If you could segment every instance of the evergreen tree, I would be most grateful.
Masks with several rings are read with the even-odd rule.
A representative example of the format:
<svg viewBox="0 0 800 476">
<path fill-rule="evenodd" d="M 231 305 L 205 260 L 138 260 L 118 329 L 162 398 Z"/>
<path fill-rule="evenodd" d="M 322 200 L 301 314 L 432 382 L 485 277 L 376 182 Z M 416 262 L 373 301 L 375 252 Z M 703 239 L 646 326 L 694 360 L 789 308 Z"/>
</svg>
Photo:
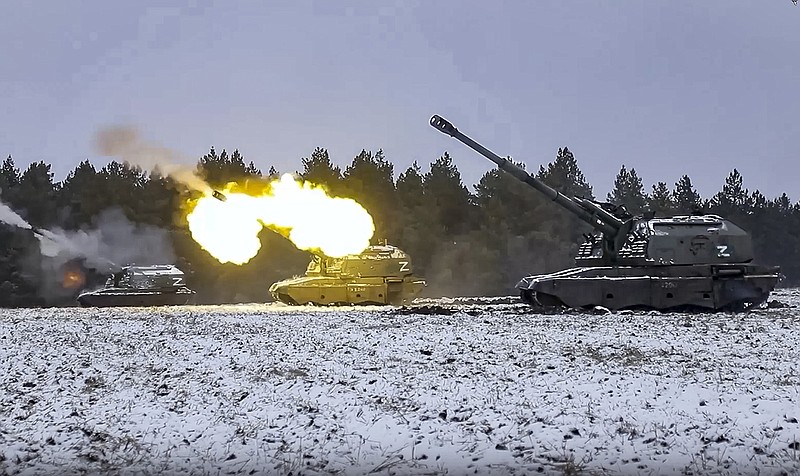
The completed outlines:
<svg viewBox="0 0 800 476">
<path fill-rule="evenodd" d="M 428 241 L 428 262 L 425 270 L 429 285 L 426 291 L 434 295 L 459 296 L 476 294 L 485 281 L 484 272 L 491 272 L 493 268 L 486 259 L 492 259 L 493 250 L 487 247 L 480 236 L 476 235 L 477 208 L 473 202 L 472 195 L 462 182 L 461 175 L 449 154 L 445 153 L 431 164 L 428 172 L 423 175 L 422 182 L 426 211 L 431 218 L 431 224 L 426 234 Z"/>
<path fill-rule="evenodd" d="M 499 169 L 492 169 L 484 174 L 476 186 L 475 202 L 481 209 L 479 224 L 496 230 L 505 229 L 516 235 L 523 235 L 535 229 L 535 225 L 541 221 L 542 212 L 539 208 L 545 203 L 540 193 L 528 185 Z M 525 170 L 525 165 L 521 163 L 516 163 L 510 158 L 506 159 Z"/>
<path fill-rule="evenodd" d="M 244 160 L 238 149 L 235 149 L 231 156 L 231 163 L 237 171 L 240 170 L 242 171 L 242 176 L 246 178 L 256 177 L 260 177 L 262 174 L 260 170 L 255 165 L 253 161 L 251 161 L 245 166 Z"/>
<path fill-rule="evenodd" d="M 419 207 L 424 206 L 424 195 L 423 178 L 420 167 L 415 160 L 407 170 L 399 175 L 396 184 L 397 195 L 399 204 L 405 208 L 412 209 Z"/>
<path fill-rule="evenodd" d="M 372 216 L 375 226 L 374 240 L 387 239 L 391 241 L 398 233 L 396 210 L 395 211 L 396 195 L 393 173 L 393 165 L 385 158 L 382 149 L 375 153 L 362 150 L 360 154 L 354 158 L 351 164 L 344 170 L 342 183 L 345 196 L 352 198 L 361 204 Z"/>
<path fill-rule="evenodd" d="M 97 172 L 95 167 L 86 159 L 80 163 L 65 179 L 58 194 L 58 203 L 65 207 L 66 217 L 64 225 L 68 228 L 76 228 L 92 223 L 92 218 L 106 207 L 103 194 L 105 188 L 101 177 Z"/>
<path fill-rule="evenodd" d="M 721 191 L 714 195 L 711 200 L 711 206 L 718 212 L 724 215 L 742 215 L 750 212 L 751 204 L 749 191 L 743 187 L 743 178 L 735 167 L 726 179 Z"/>
<path fill-rule="evenodd" d="M 225 149 L 218 155 L 214 147 L 211 147 L 209 153 L 200 158 L 197 165 L 198 175 L 215 188 L 220 188 L 231 182 L 243 182 L 246 180 L 260 177 L 260 172 L 251 162 L 249 166 L 245 165 L 244 160 L 238 150 L 234 150 L 233 154 L 229 156 Z"/>
<path fill-rule="evenodd" d="M 199 176 L 201 176 L 206 181 L 222 175 L 223 164 L 213 145 L 207 154 L 200 158 L 196 167 Z"/>
<path fill-rule="evenodd" d="M 648 196 L 647 208 L 660 216 L 668 216 L 674 213 L 676 206 L 671 192 L 665 182 L 659 182 L 652 186 L 652 193 Z"/>
<path fill-rule="evenodd" d="M 35 226 L 46 226 L 55 220 L 55 186 L 52 180 L 53 176 L 50 170 L 50 165 L 40 161 L 31 164 L 22 174 L 12 203 L 24 218 L 31 224 Z"/>
<path fill-rule="evenodd" d="M 429 172 L 424 175 L 423 182 L 424 193 L 437 218 L 438 223 L 442 226 L 445 236 L 452 237 L 471 229 L 474 219 L 472 196 L 462 182 L 460 173 L 447 152 L 445 152 L 442 156 L 431 164 Z"/>
<path fill-rule="evenodd" d="M 773 200 L 766 200 L 760 192 L 756 191 L 751 196 L 753 210 L 752 214 L 738 217 L 746 219 L 744 223 L 736 223 L 745 226 L 752 236 L 755 256 L 759 263 L 770 265 L 781 265 L 781 271 L 787 278 L 783 284 L 789 286 L 796 285 L 800 280 L 800 241 L 797 237 L 800 230 L 800 204 L 793 205 L 785 193 Z"/>
<path fill-rule="evenodd" d="M 640 215 L 644 210 L 647 200 L 641 178 L 637 174 L 633 167 L 629 172 L 623 164 L 616 178 L 613 190 L 608 194 L 607 199 L 610 203 L 623 206 L 633 215 Z"/>
<path fill-rule="evenodd" d="M 103 200 L 105 207 L 120 207 L 130 220 L 138 220 L 144 202 L 141 198 L 146 177 L 141 168 L 132 166 L 126 162 L 122 163 L 112 161 L 101 169 L 98 174 L 101 183 Z"/>
<path fill-rule="evenodd" d="M 676 182 L 673 194 L 676 209 L 676 213 L 681 214 L 690 214 L 698 212 L 701 207 L 701 198 L 699 194 L 694 188 L 688 175 L 684 175 Z"/>
<path fill-rule="evenodd" d="M 303 169 L 302 176 L 304 180 L 311 182 L 315 184 L 324 185 L 332 194 L 337 195 L 341 193 L 342 189 L 342 174 L 340 168 L 331 162 L 327 149 L 320 148 L 316 148 L 312 153 L 309 158 L 302 158 Z"/>
<path fill-rule="evenodd" d="M 43 301 L 38 297 L 38 278 L 31 273 L 31 269 L 37 265 L 30 262 L 31 258 L 38 257 L 38 242 L 29 230 L 23 230 L 0 222 L 0 308 L 15 307 L 33 307 L 42 305 Z"/>
<path fill-rule="evenodd" d="M 561 211 L 560 207 L 555 207 L 538 192 L 504 171 L 493 169 L 484 174 L 476 186 L 476 202 L 480 208 L 480 225 L 481 241 L 494 255 L 494 261 L 486 264 L 486 281 L 481 285 L 489 294 L 504 294 L 521 276 L 546 271 L 568 263 L 571 243 L 564 243 L 547 233 L 551 219 L 560 222 L 571 218 L 556 215 Z M 515 164 L 524 169 L 524 164 Z"/>
<path fill-rule="evenodd" d="M 755 190 L 751 195 L 748 200 L 750 207 L 754 210 L 762 210 L 767 208 L 768 202 L 766 198 L 759 190 Z"/>
<path fill-rule="evenodd" d="M 0 168 L 0 199 L 10 202 L 13 200 L 13 195 L 20 182 L 20 171 L 16 166 L 10 154 L 3 162 Z"/>
<path fill-rule="evenodd" d="M 423 176 L 419 166 L 415 161 L 408 169 L 399 175 L 396 184 L 396 196 L 399 210 L 397 214 L 398 228 L 393 242 L 413 258 L 415 267 L 418 273 L 424 276 L 428 270 L 428 266 L 435 251 L 434 240 L 444 235 L 443 231 L 433 208 L 428 204 L 429 198 L 424 194 Z"/>
<path fill-rule="evenodd" d="M 548 165 L 546 169 L 544 167 L 540 167 L 537 177 L 554 189 L 569 197 L 581 197 L 590 199 L 594 198 L 591 187 L 587 182 L 577 163 L 577 161 L 571 151 L 566 147 L 559 149 L 556 159 Z"/>
<path fill-rule="evenodd" d="M 588 225 L 570 212 L 555 204 L 550 204 L 543 208 L 538 218 L 540 225 L 539 230 L 547 236 L 547 241 L 553 245 L 547 251 L 547 271 L 553 271 L 571 264 L 579 246 L 583 241 L 583 234 L 591 231 Z M 538 178 L 568 197 L 581 197 L 589 199 L 593 199 L 592 187 L 588 184 L 573 154 L 566 146 L 558 151 L 557 158 L 546 167 L 539 167 Z"/>
<path fill-rule="evenodd" d="M 774 205 L 781 213 L 788 214 L 792 209 L 792 205 L 790 200 L 785 191 L 781 196 L 774 200 Z"/>
<path fill-rule="evenodd" d="M 181 222 L 182 206 L 179 193 L 175 183 L 171 178 L 163 176 L 156 172 L 151 172 L 146 178 L 141 187 L 141 194 L 144 199 L 140 201 L 140 205 L 136 216 L 138 221 L 168 229 Z"/>
</svg>

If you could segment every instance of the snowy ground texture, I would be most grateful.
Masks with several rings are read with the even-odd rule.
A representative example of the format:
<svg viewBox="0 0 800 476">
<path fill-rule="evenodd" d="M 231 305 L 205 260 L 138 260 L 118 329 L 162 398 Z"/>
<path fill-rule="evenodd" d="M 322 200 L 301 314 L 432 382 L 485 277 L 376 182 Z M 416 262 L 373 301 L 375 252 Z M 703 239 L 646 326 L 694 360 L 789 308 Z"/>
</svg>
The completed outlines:
<svg viewBox="0 0 800 476">
<path fill-rule="evenodd" d="M 766 474 L 800 474 L 800 290 L 777 291 L 771 299 L 789 305 L 741 314 L 577 313 L 539 315 L 524 305 L 487 300 L 435 302 L 453 314 L 425 314 L 433 303 L 414 309 L 372 308 L 327 309 L 266 305 L 117 309 L 0 310 L 0 474 L 293 474 Z"/>
</svg>

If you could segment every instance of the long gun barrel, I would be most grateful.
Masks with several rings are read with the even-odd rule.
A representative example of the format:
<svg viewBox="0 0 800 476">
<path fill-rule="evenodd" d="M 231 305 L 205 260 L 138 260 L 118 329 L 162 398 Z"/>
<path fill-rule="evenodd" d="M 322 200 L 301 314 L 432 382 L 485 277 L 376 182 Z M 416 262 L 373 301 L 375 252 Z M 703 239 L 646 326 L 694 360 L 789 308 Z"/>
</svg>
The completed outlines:
<svg viewBox="0 0 800 476">
<path fill-rule="evenodd" d="M 547 197 L 574 214 L 610 238 L 616 236 L 625 223 L 623 220 L 613 215 L 591 200 L 577 197 L 569 198 L 544 183 L 508 160 L 499 156 L 461 132 L 450 122 L 438 115 L 433 115 L 430 120 L 430 124 L 437 130 L 458 140 L 495 163 L 502 170 L 543 193 Z"/>
</svg>

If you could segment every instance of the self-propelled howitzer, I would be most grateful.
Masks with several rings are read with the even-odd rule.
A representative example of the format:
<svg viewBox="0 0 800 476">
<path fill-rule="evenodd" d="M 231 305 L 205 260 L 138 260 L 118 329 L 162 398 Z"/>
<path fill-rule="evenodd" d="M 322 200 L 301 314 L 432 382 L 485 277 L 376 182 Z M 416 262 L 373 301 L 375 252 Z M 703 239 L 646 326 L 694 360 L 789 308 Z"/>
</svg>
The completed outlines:
<svg viewBox="0 0 800 476">
<path fill-rule="evenodd" d="M 174 265 L 124 266 L 110 275 L 102 288 L 84 291 L 76 298 L 83 307 L 159 306 L 187 304 L 196 293 L 186 286 L 184 273 Z"/>
<path fill-rule="evenodd" d="M 362 305 L 366 304 L 379 305 L 400 305 L 410 302 L 426 285 L 425 280 L 415 275 L 410 256 L 398 248 L 385 243 L 381 245 L 371 245 L 360 253 L 337 258 L 320 255 L 314 255 L 307 268 L 305 275 L 273 283 L 269 290 L 275 300 L 292 305 Z"/>
<path fill-rule="evenodd" d="M 753 248 L 750 235 L 733 223 L 716 215 L 699 215 L 656 218 L 652 213 L 636 217 L 630 215 L 624 208 L 580 197 L 567 197 L 507 160 L 499 156 L 461 132 L 445 119 L 435 115 L 429 121 L 434 128 L 457 139 L 493 162 L 501 169 L 534 188 L 593 227 L 594 233 L 588 234 L 576 257 L 576 267 L 549 274 L 524 277 L 517 285 L 523 300 L 532 304 L 584 307 L 603 306 L 611 309 L 634 308 L 638 307 L 660 309 L 699 308 L 715 310 L 736 310 L 745 309 L 764 302 L 781 277 L 779 267 L 753 264 Z"/>
</svg>

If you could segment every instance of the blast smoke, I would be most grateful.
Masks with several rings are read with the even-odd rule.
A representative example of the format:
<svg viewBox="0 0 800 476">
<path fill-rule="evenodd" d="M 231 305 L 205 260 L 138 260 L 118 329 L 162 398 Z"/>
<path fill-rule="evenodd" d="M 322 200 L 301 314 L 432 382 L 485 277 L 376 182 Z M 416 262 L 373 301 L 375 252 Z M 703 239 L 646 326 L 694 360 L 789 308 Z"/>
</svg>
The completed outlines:
<svg viewBox="0 0 800 476">
<path fill-rule="evenodd" d="M 145 170 L 158 172 L 168 176 L 192 189 L 202 192 L 207 196 L 213 191 L 206 182 L 198 176 L 193 168 L 187 165 L 182 165 L 179 154 L 158 144 L 150 143 L 141 138 L 136 128 L 125 126 L 115 126 L 100 130 L 96 135 L 96 147 L 99 153 L 105 156 L 117 156 L 132 165 L 136 165 Z"/>
<path fill-rule="evenodd" d="M 98 215 L 94 222 L 94 228 L 75 231 L 69 231 L 58 229 L 43 231 L 41 251 L 43 255 L 58 260 L 66 260 L 84 257 L 86 266 L 101 271 L 115 263 L 120 266 L 131 264 L 141 265 L 171 263 L 175 260 L 167 231 L 151 225 L 138 225 L 130 222 L 119 208 L 112 208 L 104 211 Z"/>
<path fill-rule="evenodd" d="M 24 219 L 4 203 L 0 202 L 0 221 L 10 225 L 25 229 L 32 229 L 31 225 L 27 223 Z"/>
<path fill-rule="evenodd" d="M 88 266 L 99 271 L 105 271 L 117 266 L 101 254 L 98 246 L 91 246 L 92 242 L 97 241 L 95 237 L 83 231 L 75 232 L 66 232 L 60 229 L 50 230 L 35 228 L 7 205 L 0 201 L 0 221 L 19 228 L 31 230 L 40 243 L 40 251 L 42 255 L 51 258 L 59 256 L 68 257 L 67 259 L 81 258 L 86 260 Z"/>
<path fill-rule="evenodd" d="M 42 256 L 55 259 L 63 264 L 72 259 L 83 259 L 85 267 L 103 272 L 112 272 L 119 266 L 99 254 L 98 238 L 96 231 L 90 232 L 83 231 L 69 232 L 56 228 L 55 231 L 45 230 L 37 230 L 33 232 L 40 242 L 40 252 Z"/>
<path fill-rule="evenodd" d="M 63 286 L 63 275 L 68 266 L 77 259 L 84 268 L 95 270 L 102 275 L 118 270 L 121 266 L 132 264 L 142 265 L 172 263 L 176 260 L 167 231 L 151 225 L 137 225 L 129 221 L 119 208 L 106 209 L 95 218 L 93 228 L 71 231 L 55 228 L 48 230 L 34 228 L 18 214 L 5 204 L 0 201 L 0 221 L 24 229 L 31 230 L 39 241 L 41 258 L 30 262 L 25 267 L 39 267 L 42 273 L 41 296 L 48 300 L 62 298 L 72 290 L 65 290 Z"/>
<path fill-rule="evenodd" d="M 151 225 L 137 225 L 128 220 L 120 208 L 112 208 L 104 211 L 96 217 L 93 228 L 75 231 L 57 229 L 41 230 L 41 245 L 42 294 L 46 299 L 64 297 L 63 272 L 68 263 L 76 259 L 81 259 L 83 267 L 95 270 L 103 274 L 118 270 L 122 266 L 135 264 L 142 265 L 174 263 L 175 257 L 167 231 Z"/>
</svg>

